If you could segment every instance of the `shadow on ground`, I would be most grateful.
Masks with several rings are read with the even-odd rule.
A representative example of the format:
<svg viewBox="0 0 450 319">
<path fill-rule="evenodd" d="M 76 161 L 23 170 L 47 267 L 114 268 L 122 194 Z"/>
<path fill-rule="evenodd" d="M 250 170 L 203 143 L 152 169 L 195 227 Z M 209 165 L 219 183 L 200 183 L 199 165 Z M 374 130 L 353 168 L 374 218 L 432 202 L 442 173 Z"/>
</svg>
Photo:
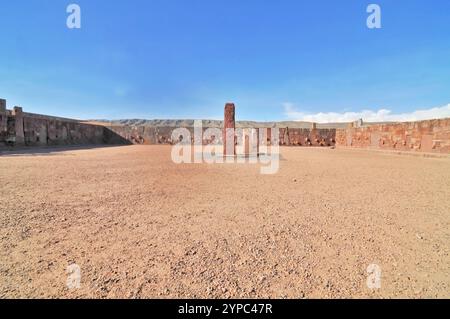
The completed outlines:
<svg viewBox="0 0 450 319">
<path fill-rule="evenodd" d="M 104 144 L 97 144 L 93 145 L 78 145 L 66 146 L 68 145 L 60 146 L 53 146 L 31 147 L 26 147 L 4 148 L 0 148 L 0 156 L 46 156 L 61 155 L 60 153 L 69 151 L 80 150 L 88 150 L 102 148 L 110 148 L 115 147 L 128 146 L 121 144 L 114 145 Z"/>
</svg>

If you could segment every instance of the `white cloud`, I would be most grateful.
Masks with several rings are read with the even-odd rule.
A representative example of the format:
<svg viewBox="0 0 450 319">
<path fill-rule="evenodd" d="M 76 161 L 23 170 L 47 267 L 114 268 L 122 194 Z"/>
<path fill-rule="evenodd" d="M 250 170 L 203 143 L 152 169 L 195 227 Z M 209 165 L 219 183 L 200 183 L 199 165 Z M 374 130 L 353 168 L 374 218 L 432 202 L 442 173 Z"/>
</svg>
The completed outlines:
<svg viewBox="0 0 450 319">
<path fill-rule="evenodd" d="M 445 106 L 432 108 L 430 109 L 418 110 L 408 113 L 394 113 L 390 110 L 386 109 L 380 109 L 376 111 L 370 110 L 363 110 L 359 112 L 341 112 L 343 113 L 333 112 L 307 113 L 299 111 L 292 103 L 284 103 L 284 113 L 290 120 L 323 123 L 351 122 L 362 118 L 366 122 L 395 122 L 414 121 L 444 118 L 450 118 L 450 104 Z"/>
</svg>

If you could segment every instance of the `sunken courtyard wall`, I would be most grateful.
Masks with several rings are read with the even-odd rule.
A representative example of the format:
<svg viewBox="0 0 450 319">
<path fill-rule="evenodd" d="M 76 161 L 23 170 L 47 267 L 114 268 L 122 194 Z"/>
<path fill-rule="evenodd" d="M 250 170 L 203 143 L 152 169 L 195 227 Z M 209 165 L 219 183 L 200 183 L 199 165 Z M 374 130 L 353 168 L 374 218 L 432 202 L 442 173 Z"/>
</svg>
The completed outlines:
<svg viewBox="0 0 450 319">
<path fill-rule="evenodd" d="M 394 150 L 414 152 L 439 153 L 450 154 L 450 118 L 444 119 L 429 120 L 421 121 L 386 124 L 366 125 L 359 127 L 355 127 L 353 123 L 346 129 L 338 129 L 336 133 L 336 141 L 338 147 L 345 147 L 371 149 L 386 150 Z"/>
</svg>

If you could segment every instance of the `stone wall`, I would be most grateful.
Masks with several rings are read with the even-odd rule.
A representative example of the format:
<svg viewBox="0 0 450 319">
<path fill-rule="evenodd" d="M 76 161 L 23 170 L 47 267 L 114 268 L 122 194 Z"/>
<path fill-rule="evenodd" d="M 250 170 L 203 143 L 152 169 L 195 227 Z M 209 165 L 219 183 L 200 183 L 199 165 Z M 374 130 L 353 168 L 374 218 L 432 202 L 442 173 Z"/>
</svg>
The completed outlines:
<svg viewBox="0 0 450 319">
<path fill-rule="evenodd" d="M 164 126 L 153 127 L 149 126 L 116 126 L 112 125 L 107 127 L 114 132 L 134 144 L 152 145 L 159 144 L 166 144 L 170 145 L 173 144 L 178 143 L 178 140 L 172 141 L 172 131 L 180 127 Z M 191 138 L 191 142 L 194 143 L 194 127 L 184 127 L 190 132 Z M 212 141 L 206 140 L 203 136 L 203 144 L 210 144 Z M 205 132 L 208 128 L 203 126 L 202 131 Z M 216 137 L 218 138 L 222 144 L 221 136 Z"/>
<path fill-rule="evenodd" d="M 25 116 L 23 120 L 24 122 L 24 136 L 25 144 L 29 146 L 50 145 L 48 146 L 57 145 L 95 144 L 102 144 L 107 142 L 104 139 L 104 128 L 99 126 L 91 125 L 69 121 L 64 121 L 48 118 L 48 119 Z"/>
<path fill-rule="evenodd" d="M 4 141 L 5 141 L 7 137 L 7 133 L 8 129 L 7 123 L 9 111 L 6 108 L 6 100 L 2 99 L 0 99 L 0 146 L 3 140 Z"/>
<path fill-rule="evenodd" d="M 265 141 L 260 141 L 264 144 L 272 145 L 271 136 L 271 130 L 278 129 L 279 133 L 280 145 L 285 146 L 335 146 L 336 129 L 317 129 L 315 128 L 309 129 L 269 128 L 261 128 L 261 130 L 266 130 L 262 134 L 267 137 Z M 107 127 L 124 138 L 130 141 L 134 144 L 145 144 L 149 145 L 154 144 L 173 144 L 179 141 L 172 141 L 171 136 L 173 130 L 178 127 L 170 127 L 166 126 L 162 127 L 138 126 L 118 126 L 113 125 Z M 192 142 L 194 137 L 194 127 L 186 127 L 191 134 Z M 208 144 L 211 142 L 203 138 L 203 144 Z M 220 142 L 222 143 L 222 137 L 219 135 Z M 204 132 L 207 128 L 203 127 Z M 238 130 L 242 128 L 237 128 Z"/>
<path fill-rule="evenodd" d="M 134 144 L 142 144 L 146 145 L 161 144 L 172 144 L 171 136 L 173 131 L 176 127 L 162 127 L 140 126 L 123 126 L 113 125 L 111 126 L 107 126 L 108 129 L 114 132 L 123 138 L 129 141 Z M 193 137 L 193 128 L 188 128 L 192 135 Z"/>
<path fill-rule="evenodd" d="M 6 101 L 0 98 L 0 147 L 9 146 L 45 146 L 68 145 L 99 144 L 173 144 L 178 142 L 171 139 L 172 131 L 179 127 L 169 126 L 127 125 L 109 124 L 105 122 L 99 123 L 91 123 L 70 119 L 23 112 L 22 108 L 16 106 L 11 110 L 6 110 Z M 262 144 L 271 145 L 271 130 L 279 130 L 279 144 L 287 146 L 335 146 L 336 129 L 317 129 L 314 123 L 311 128 L 261 128 L 263 136 Z M 185 127 L 190 131 L 192 142 L 194 142 L 194 127 Z M 222 143 L 222 134 L 213 139 Z M 203 136 L 203 144 L 209 144 L 213 140 L 206 140 Z M 249 129 L 241 128 L 245 131 L 249 134 Z M 203 127 L 203 132 L 208 128 Z"/>
<path fill-rule="evenodd" d="M 445 119 L 431 120 L 424 121 L 386 124 L 372 125 L 367 125 L 360 127 L 355 127 L 351 125 L 346 129 L 338 129 L 336 133 L 336 140 L 337 146 L 378 149 L 408 151 L 438 153 L 450 153 L 450 118 Z"/>
<path fill-rule="evenodd" d="M 335 146 L 336 129 L 316 129 L 314 125 L 312 129 L 297 129 L 281 128 L 279 133 L 280 135 L 280 145 L 293 146 Z"/>
<path fill-rule="evenodd" d="M 0 147 L 27 146 L 44 146 L 67 145 L 115 144 L 129 144 L 131 143 L 106 127 L 99 125 L 84 123 L 74 120 L 29 113 L 23 112 L 22 108 L 16 106 L 11 110 L 6 110 L 6 100 L 0 100 Z"/>
</svg>

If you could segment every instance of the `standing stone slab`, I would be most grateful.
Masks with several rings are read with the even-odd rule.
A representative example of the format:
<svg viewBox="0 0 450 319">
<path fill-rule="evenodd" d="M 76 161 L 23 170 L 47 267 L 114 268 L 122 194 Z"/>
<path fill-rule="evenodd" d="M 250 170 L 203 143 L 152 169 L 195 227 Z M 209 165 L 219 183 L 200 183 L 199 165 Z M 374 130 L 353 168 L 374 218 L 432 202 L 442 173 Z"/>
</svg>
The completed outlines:
<svg viewBox="0 0 450 319">
<path fill-rule="evenodd" d="M 2 99 L 0 99 L 0 144 L 1 144 L 5 143 L 7 134 L 7 119 L 6 104 L 6 100 Z"/>
<path fill-rule="evenodd" d="M 15 145 L 24 145 L 25 141 L 24 128 L 24 118 L 23 111 L 21 107 L 15 106 L 12 113 L 15 118 Z"/>
<path fill-rule="evenodd" d="M 6 100 L 4 99 L 0 99 L 0 113 L 6 113 Z"/>
<path fill-rule="evenodd" d="M 235 145 L 235 105 L 232 103 L 227 103 L 225 107 L 224 116 L 223 138 L 224 152 L 224 156 L 233 156 L 236 154 Z"/>
</svg>

